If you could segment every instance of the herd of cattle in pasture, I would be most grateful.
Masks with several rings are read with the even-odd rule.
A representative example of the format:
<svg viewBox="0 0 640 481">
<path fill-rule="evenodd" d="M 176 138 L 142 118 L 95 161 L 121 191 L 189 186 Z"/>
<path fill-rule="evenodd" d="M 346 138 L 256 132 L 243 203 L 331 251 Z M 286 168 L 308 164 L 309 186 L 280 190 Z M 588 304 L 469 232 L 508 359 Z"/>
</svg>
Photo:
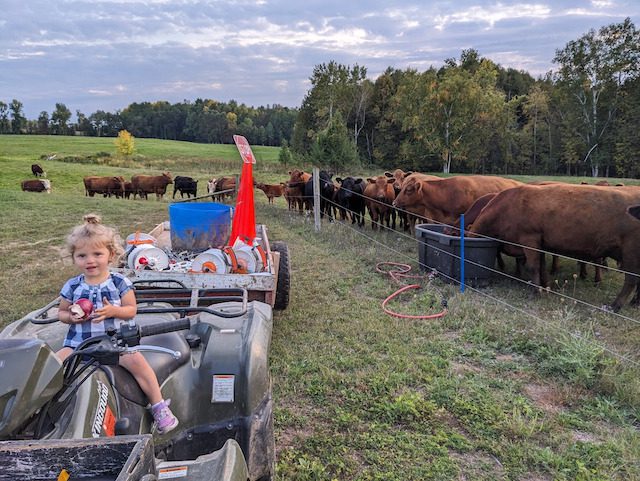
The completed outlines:
<svg viewBox="0 0 640 481">
<path fill-rule="evenodd" d="M 533 285 L 548 287 L 544 251 L 602 265 L 608 257 L 614 259 L 625 274 L 623 286 L 609 309 L 617 312 L 635 291 L 632 304 L 640 303 L 640 187 L 619 185 L 612 186 L 602 180 L 596 186 L 549 181 L 526 183 L 496 176 L 469 175 L 444 178 L 430 175 L 396 170 L 365 179 L 352 177 L 336 178 L 334 184 L 331 173 L 320 172 L 321 212 L 363 226 L 365 209 L 370 216 L 373 230 L 382 225 L 395 229 L 397 217 L 401 229 L 411 230 L 415 222 L 447 224 L 449 234 L 457 235 L 461 214 L 465 214 L 465 235 L 488 237 L 502 241 L 500 251 L 519 260 L 516 265 L 524 264 Z M 284 192 L 291 209 L 309 209 L 312 203 L 312 175 L 299 170 L 292 170 Z M 597 269 L 596 282 L 601 278 Z M 584 276 L 584 264 L 580 273 Z"/>
<path fill-rule="evenodd" d="M 465 214 L 465 231 L 471 236 L 485 236 L 502 241 L 500 253 L 517 258 L 518 269 L 523 264 L 534 286 L 548 287 L 544 251 L 601 265 L 611 257 L 625 273 L 624 284 L 610 308 L 617 312 L 635 291 L 632 304 L 640 304 L 640 187 L 619 185 L 611 186 L 604 180 L 595 185 L 583 185 L 549 181 L 526 183 L 496 176 L 468 175 L 445 178 L 398 170 L 365 179 L 351 176 L 334 178 L 326 171 L 319 171 L 320 215 L 340 219 L 363 227 L 368 212 L 373 230 L 383 226 L 392 229 L 398 228 L 411 231 L 415 222 L 437 223 L 449 225 L 445 232 L 456 235 L 461 214 Z M 122 176 L 106 177 L 84 177 L 85 195 L 147 198 L 147 194 L 155 194 L 157 199 L 161 199 L 170 183 L 174 184 L 173 196 L 197 196 L 197 180 L 183 176 L 172 177 L 168 172 L 157 176 L 135 175 L 128 182 Z M 253 183 L 255 187 L 263 191 L 271 204 L 275 197 L 285 197 L 290 210 L 302 212 L 313 207 L 313 175 L 298 169 L 290 170 L 287 181 L 276 184 Z M 207 193 L 213 196 L 233 195 L 237 185 L 236 176 L 208 180 Z M 23 181 L 22 190 L 50 191 L 51 186 L 47 178 Z M 35 163 L 31 171 L 38 177 L 46 175 Z M 601 278 L 597 270 L 596 281 Z"/>
<path fill-rule="evenodd" d="M 186 194 L 187 198 L 197 197 L 197 186 L 198 180 L 185 176 L 179 176 L 173 177 L 168 171 L 158 175 L 147 175 L 139 174 L 132 176 L 129 182 L 122 176 L 87 176 L 83 178 L 83 182 L 86 196 L 93 197 L 97 194 L 103 195 L 103 197 L 130 198 L 136 199 L 136 197 L 147 199 L 149 194 L 155 195 L 157 199 L 162 199 L 167 190 L 169 184 L 174 184 L 173 199 L 179 193 L 182 199 Z M 207 192 L 214 197 L 221 198 L 233 195 L 236 185 L 236 178 L 232 176 L 213 178 L 207 182 Z M 22 191 L 51 193 L 51 183 L 49 179 L 40 178 L 47 175 L 37 163 L 31 166 L 33 175 L 39 178 L 25 180 L 21 184 Z"/>
</svg>

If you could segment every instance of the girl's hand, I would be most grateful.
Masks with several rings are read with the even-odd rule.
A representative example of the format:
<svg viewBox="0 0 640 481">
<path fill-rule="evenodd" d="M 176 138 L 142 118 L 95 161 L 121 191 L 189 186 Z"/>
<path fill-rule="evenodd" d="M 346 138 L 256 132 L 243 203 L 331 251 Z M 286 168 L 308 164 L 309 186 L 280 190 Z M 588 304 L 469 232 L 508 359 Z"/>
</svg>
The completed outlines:
<svg viewBox="0 0 640 481">
<path fill-rule="evenodd" d="M 95 310 L 92 318 L 91 319 L 92 322 L 97 323 L 102 321 L 108 318 L 115 317 L 119 317 L 118 315 L 120 307 L 115 305 L 111 304 L 106 297 L 103 300 L 103 307 Z"/>
</svg>

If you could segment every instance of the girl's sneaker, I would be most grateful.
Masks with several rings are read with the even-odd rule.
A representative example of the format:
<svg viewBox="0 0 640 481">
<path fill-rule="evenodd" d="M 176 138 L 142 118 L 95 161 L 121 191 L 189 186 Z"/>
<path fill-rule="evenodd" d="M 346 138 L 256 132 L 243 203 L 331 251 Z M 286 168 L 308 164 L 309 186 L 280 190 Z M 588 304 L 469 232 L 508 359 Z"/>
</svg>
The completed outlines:
<svg viewBox="0 0 640 481">
<path fill-rule="evenodd" d="M 164 400 L 151 407 L 151 411 L 157 427 L 157 429 L 160 434 L 164 434 L 169 432 L 175 428 L 179 423 L 178 419 L 173 414 L 169 407 L 170 403 L 170 400 Z"/>
</svg>

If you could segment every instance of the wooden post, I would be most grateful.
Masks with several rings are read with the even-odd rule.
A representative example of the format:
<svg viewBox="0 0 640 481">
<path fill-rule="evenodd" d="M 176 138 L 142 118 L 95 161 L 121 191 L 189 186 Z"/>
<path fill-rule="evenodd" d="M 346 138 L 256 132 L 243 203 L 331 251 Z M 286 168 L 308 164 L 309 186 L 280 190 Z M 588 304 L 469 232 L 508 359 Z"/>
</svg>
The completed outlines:
<svg viewBox="0 0 640 481">
<path fill-rule="evenodd" d="M 312 171 L 313 175 L 313 194 L 314 216 L 315 232 L 320 232 L 321 228 L 320 207 L 320 188 L 319 169 L 315 166 Z"/>
</svg>

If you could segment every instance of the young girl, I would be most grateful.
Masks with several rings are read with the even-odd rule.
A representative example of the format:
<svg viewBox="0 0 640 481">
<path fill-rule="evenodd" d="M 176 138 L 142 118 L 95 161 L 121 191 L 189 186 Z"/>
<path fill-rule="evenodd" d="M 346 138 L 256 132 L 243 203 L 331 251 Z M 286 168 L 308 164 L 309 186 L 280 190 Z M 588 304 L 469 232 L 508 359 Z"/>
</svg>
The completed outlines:
<svg viewBox="0 0 640 481">
<path fill-rule="evenodd" d="M 137 306 L 132 283 L 129 279 L 118 273 L 111 273 L 109 269 L 110 264 L 118 259 L 124 252 L 119 237 L 114 229 L 103 225 L 99 216 L 92 214 L 84 215 L 84 224 L 75 227 L 67 239 L 67 247 L 80 274 L 66 282 L 60 293 L 59 319 L 70 326 L 62 348 L 57 354 L 64 361 L 82 341 L 96 335 L 104 334 L 109 327 L 118 327 L 121 320 L 127 320 L 136 316 Z M 121 355 L 119 364 L 132 374 L 151 403 L 151 411 L 160 434 L 168 433 L 178 425 L 178 421 L 169 408 L 170 401 L 163 400 L 156 375 L 142 354 L 140 352 Z M 94 313 L 84 320 L 81 311 L 71 307 L 82 298 L 89 299 L 94 304 Z"/>
</svg>

